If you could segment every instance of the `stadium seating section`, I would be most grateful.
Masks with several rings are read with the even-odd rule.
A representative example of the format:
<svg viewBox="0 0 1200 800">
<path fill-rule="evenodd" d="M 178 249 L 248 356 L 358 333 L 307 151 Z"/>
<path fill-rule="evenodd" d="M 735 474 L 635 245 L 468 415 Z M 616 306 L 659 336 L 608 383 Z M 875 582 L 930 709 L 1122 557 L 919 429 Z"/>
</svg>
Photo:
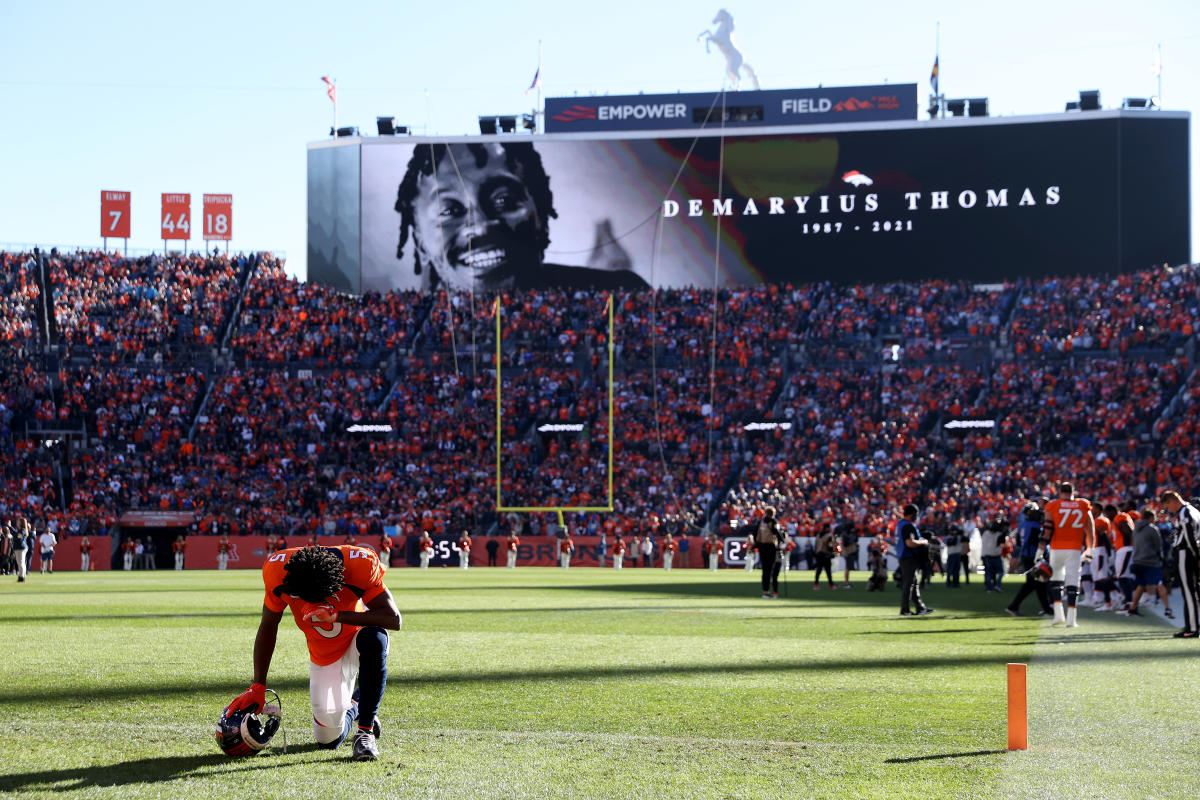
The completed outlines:
<svg viewBox="0 0 1200 800">
<path fill-rule="evenodd" d="M 575 291 L 508 292 L 502 295 L 500 437 L 496 437 L 496 296 L 414 291 L 352 297 L 293 279 L 270 254 L 125 258 L 99 252 L 43 254 L 0 252 L 0 511 L 57 520 L 59 530 L 103 530 L 128 510 L 195 511 L 205 532 L 302 531 L 395 523 L 405 532 L 490 532 L 502 521 L 496 512 L 496 443 L 501 442 L 500 482 L 505 504 L 516 506 L 601 506 L 609 502 L 609 401 L 614 420 L 611 529 L 638 532 L 653 516 L 679 528 L 722 527 L 771 503 L 803 533 L 848 520 L 868 534 L 884 528 L 899 504 L 916 500 L 940 519 L 1005 516 L 1061 478 L 1074 479 L 1085 496 L 1106 501 L 1145 496 L 1167 487 L 1200 491 L 1200 393 L 1194 324 L 1200 316 L 1200 270 L 1159 268 L 1111 277 L 1058 277 L 987 285 L 941 281 L 645 291 L 615 296 L 614 381 L 609 385 L 607 295 Z M 350 433 L 354 423 L 390 423 L 392 434 Z M 542 432 L 544 423 L 582 423 L 582 432 Z M 995 428 L 946 425 L 962 421 L 995 421 Z"/>
</svg>

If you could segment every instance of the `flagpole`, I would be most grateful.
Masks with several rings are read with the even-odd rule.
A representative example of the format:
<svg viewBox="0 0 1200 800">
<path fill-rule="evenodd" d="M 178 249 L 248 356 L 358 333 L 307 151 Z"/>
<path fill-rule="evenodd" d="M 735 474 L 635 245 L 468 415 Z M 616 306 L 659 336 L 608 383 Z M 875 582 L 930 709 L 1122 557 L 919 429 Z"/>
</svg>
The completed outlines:
<svg viewBox="0 0 1200 800">
<path fill-rule="evenodd" d="M 543 112 L 542 91 L 540 75 L 540 70 L 542 63 L 542 40 L 539 38 L 538 75 L 535 114 L 535 133 L 542 132 L 538 129 L 544 125 L 544 120 L 542 120 Z"/>
<path fill-rule="evenodd" d="M 1162 92 L 1162 69 L 1161 46 L 1160 42 L 1157 47 L 1157 59 L 1156 63 L 1157 83 L 1157 89 L 1158 105 L 1160 109 L 1163 107 Z"/>
<path fill-rule="evenodd" d="M 933 110 L 936 106 L 937 118 L 944 118 L 944 105 L 943 101 L 944 95 L 940 86 L 940 20 L 936 22 L 935 37 L 935 59 L 932 78 L 932 85 L 933 93 L 931 97 L 930 113 L 933 117 Z"/>
<path fill-rule="evenodd" d="M 334 136 L 336 139 L 338 126 L 337 123 L 337 110 L 336 87 L 336 78 L 334 78 L 333 83 L 334 95 L 332 99 L 333 101 L 333 126 Z"/>
</svg>

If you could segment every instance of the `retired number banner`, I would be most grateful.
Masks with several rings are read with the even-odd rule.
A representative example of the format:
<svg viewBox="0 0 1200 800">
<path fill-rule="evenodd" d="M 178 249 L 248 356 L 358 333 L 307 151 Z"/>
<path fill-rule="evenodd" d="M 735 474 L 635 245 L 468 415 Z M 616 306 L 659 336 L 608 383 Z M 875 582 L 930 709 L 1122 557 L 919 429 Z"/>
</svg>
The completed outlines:
<svg viewBox="0 0 1200 800">
<path fill-rule="evenodd" d="M 202 239 L 207 240 L 213 240 L 230 241 L 232 236 L 232 194 L 203 194 L 203 218 Z"/>
<path fill-rule="evenodd" d="M 131 197 L 130 192 L 105 190 L 101 192 L 101 220 L 100 225 L 102 238 L 119 238 L 126 239 L 130 238 L 130 219 Z"/>
<path fill-rule="evenodd" d="M 189 240 L 191 224 L 190 211 L 190 194 L 182 193 L 162 193 L 161 229 L 161 240 Z"/>
</svg>

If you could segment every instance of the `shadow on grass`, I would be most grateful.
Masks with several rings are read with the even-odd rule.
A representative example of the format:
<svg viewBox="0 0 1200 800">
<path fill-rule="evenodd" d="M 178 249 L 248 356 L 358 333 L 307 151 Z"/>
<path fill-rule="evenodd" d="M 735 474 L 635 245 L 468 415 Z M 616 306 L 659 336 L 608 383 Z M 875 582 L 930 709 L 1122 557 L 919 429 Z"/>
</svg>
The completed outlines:
<svg viewBox="0 0 1200 800">
<path fill-rule="evenodd" d="M 749 599 L 758 597 L 761 591 L 760 575 L 755 572 L 755 579 L 737 583 L 704 581 L 649 583 L 605 583 L 601 584 L 573 583 L 532 587 L 541 590 L 555 591 L 625 593 L 661 596 Z M 781 579 L 780 586 L 783 601 L 819 601 L 821 605 L 840 606 L 875 606 L 900 611 L 900 594 L 898 588 L 890 582 L 886 590 L 878 592 L 867 592 L 861 583 L 850 589 L 813 591 L 808 580 L 792 581 L 789 586 Z M 940 610 L 952 610 L 971 613 L 1000 614 L 1005 604 L 1015 595 L 1015 590 L 1004 590 L 998 594 L 986 594 L 981 589 L 976 592 L 949 589 L 943 585 L 937 584 L 922 591 L 930 605 Z M 762 603 L 775 603 L 773 599 Z"/>
<path fill-rule="evenodd" d="M 16 622 L 26 623 L 31 622 L 56 622 L 90 620 L 144 620 L 167 619 L 199 619 L 212 618 L 216 619 L 239 618 L 244 618 L 257 620 L 261 618 L 261 610 L 253 613 L 239 612 L 194 612 L 160 613 L 104 614 L 85 614 L 65 613 L 61 615 L 22 615 Z"/>
<path fill-rule="evenodd" d="M 98 594 L 108 594 L 124 596 L 132 594 L 188 593 L 207 595 L 211 596 L 214 588 L 196 585 L 188 586 L 148 586 L 144 584 L 134 584 L 107 583 L 85 587 L 75 583 L 62 583 L 54 585 L 42 584 L 40 587 L 20 590 L 20 595 L 42 594 L 60 597 L 65 593 L 73 595 Z M 247 591 L 257 591 L 261 594 L 261 580 L 257 585 L 245 587 Z M 15 592 L 9 596 L 16 596 Z"/>
<path fill-rule="evenodd" d="M 955 634 L 973 632 L 988 632 L 1001 629 L 997 627 L 975 628 L 931 629 L 921 627 L 908 630 L 868 631 L 861 631 L 856 635 L 920 635 L 943 634 Z M 947 617 L 940 617 L 944 619 Z"/>
<path fill-rule="evenodd" d="M 403 613 L 411 617 L 438 615 L 476 616 L 481 614 L 498 615 L 552 614 L 557 615 L 574 614 L 653 613 L 676 613 L 713 611 L 724 611 L 762 608 L 759 604 L 749 603 L 745 605 L 690 605 L 685 608 L 648 608 L 636 605 L 622 606 L 554 607 L 474 608 L 422 608 L 402 609 Z M 244 618 L 256 620 L 261 619 L 261 610 L 251 612 L 184 612 L 172 613 L 82 614 L 65 612 L 59 615 L 22 615 L 19 619 L 6 621 L 23 623 L 42 622 L 56 622 L 88 620 L 197 619 L 211 618 L 218 619 Z"/>
<path fill-rule="evenodd" d="M 1117 632 L 1095 633 L 1078 632 L 1044 636 L 1039 640 L 1042 644 L 1120 641 L 1162 641 L 1170 639 L 1174 629 L 1164 626 L 1149 630 L 1133 630 Z"/>
<path fill-rule="evenodd" d="M 950 759 L 1005 754 L 1007 750 L 981 750 L 974 751 L 951 753 L 936 754 L 924 756 L 886 759 L 884 763 L 912 763 L 925 761 Z"/>
<path fill-rule="evenodd" d="M 903 657 L 880 657 L 802 660 L 768 659 L 754 662 L 738 661 L 668 664 L 622 664 L 590 666 L 534 667 L 522 669 L 431 671 L 415 675 L 389 675 L 388 686 L 395 690 L 490 683 L 547 684 L 602 680 L 615 680 L 706 675 L 802 674 L 807 672 L 904 671 L 990 665 L 1001 671 L 1009 659 L 997 655 L 973 653 L 958 655 L 935 654 Z M 84 703 L 135 699 L 145 696 L 146 687 L 138 683 L 103 687 L 53 686 L 0 690 L 0 704 L 26 705 L 31 702 L 67 702 Z M 1152 653 L 1066 649 L 1038 656 L 1038 664 L 1116 662 L 1153 658 L 1159 665 L 1169 659 L 1196 659 L 1195 647 L 1181 646 L 1174 649 Z M 234 697 L 242 690 L 242 685 L 224 681 L 201 681 L 182 677 L 176 684 L 162 683 L 155 687 L 157 693 L 169 696 L 207 694 Z M 307 691 L 310 684 L 306 676 L 270 681 L 274 690 Z"/>
<path fill-rule="evenodd" d="M 241 773 L 258 770 L 286 768 L 329 758 L 326 754 L 282 761 L 268 753 L 254 758 L 234 759 L 219 753 L 201 755 L 158 757 L 69 769 L 49 770 L 8 774 L 0 774 L 0 791 L 47 791 L 66 792 L 95 787 L 105 787 L 154 784 L 194 777 Z M 314 742 L 289 749 L 289 753 L 319 752 Z"/>
</svg>

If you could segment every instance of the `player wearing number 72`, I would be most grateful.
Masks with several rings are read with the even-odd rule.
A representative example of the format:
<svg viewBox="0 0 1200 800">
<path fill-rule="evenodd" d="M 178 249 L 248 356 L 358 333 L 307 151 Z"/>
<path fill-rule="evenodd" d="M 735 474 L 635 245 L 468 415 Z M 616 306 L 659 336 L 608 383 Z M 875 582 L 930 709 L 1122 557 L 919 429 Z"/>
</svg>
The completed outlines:
<svg viewBox="0 0 1200 800">
<path fill-rule="evenodd" d="M 1059 484 L 1059 497 L 1048 502 L 1045 507 L 1045 527 L 1051 531 L 1047 540 L 1049 544 L 1049 561 L 1052 572 L 1049 584 L 1049 589 L 1054 615 L 1053 625 L 1077 626 L 1076 605 L 1079 588 L 1082 558 L 1090 558 L 1095 545 L 1095 528 L 1093 514 L 1088 500 L 1075 497 L 1073 485 L 1067 481 Z M 1063 590 L 1065 584 L 1067 606 L 1065 614 L 1063 608 Z"/>
<path fill-rule="evenodd" d="M 310 692 L 314 735 L 320 749 L 336 749 L 347 736 L 353 734 L 353 756 L 357 761 L 378 759 L 376 739 L 380 731 L 376 716 L 387 681 L 388 630 L 400 630 L 402 619 L 383 580 L 383 570 L 375 552 L 365 547 L 346 545 L 336 547 L 313 546 L 280 550 L 271 556 L 263 566 L 265 597 L 253 653 L 254 674 L 252 686 L 230 704 L 232 710 L 263 704 L 263 695 L 284 609 L 290 607 L 297 626 L 306 636 L 310 659 Z"/>
</svg>

